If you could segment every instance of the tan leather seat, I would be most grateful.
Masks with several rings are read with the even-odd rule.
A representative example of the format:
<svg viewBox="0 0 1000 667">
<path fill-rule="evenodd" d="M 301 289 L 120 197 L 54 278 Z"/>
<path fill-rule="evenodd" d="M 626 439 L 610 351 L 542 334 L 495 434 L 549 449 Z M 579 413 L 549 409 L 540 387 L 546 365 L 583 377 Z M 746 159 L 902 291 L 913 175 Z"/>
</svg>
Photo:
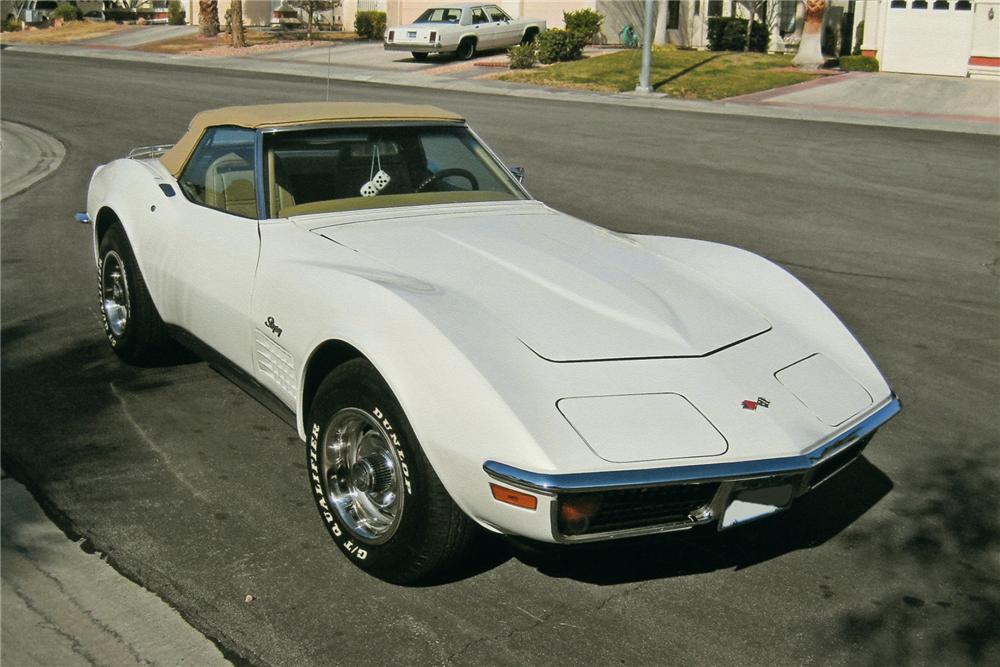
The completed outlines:
<svg viewBox="0 0 1000 667">
<path fill-rule="evenodd" d="M 234 153 L 229 153 L 218 158 L 210 164 L 206 171 L 205 204 L 244 217 L 257 218 L 256 192 L 252 167 L 246 160 Z"/>
<path fill-rule="evenodd" d="M 285 173 L 280 160 L 273 151 L 269 151 L 267 156 L 268 164 L 268 172 L 270 176 L 270 217 L 279 217 L 283 209 L 291 208 L 296 205 L 295 197 L 287 186 Z"/>
</svg>

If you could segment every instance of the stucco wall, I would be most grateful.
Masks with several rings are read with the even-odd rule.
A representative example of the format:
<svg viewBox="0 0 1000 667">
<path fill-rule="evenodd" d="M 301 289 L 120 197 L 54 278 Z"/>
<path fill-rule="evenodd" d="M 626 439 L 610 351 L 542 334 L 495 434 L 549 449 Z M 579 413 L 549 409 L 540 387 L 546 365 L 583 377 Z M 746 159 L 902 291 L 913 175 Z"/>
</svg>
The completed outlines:
<svg viewBox="0 0 1000 667">
<path fill-rule="evenodd" d="M 544 19 L 550 27 L 563 27 L 563 12 L 595 7 L 598 0 L 492 0 L 515 18 L 525 16 Z M 418 16 L 424 9 L 434 6 L 441 6 L 447 3 L 424 0 L 385 0 L 388 22 L 392 24 L 399 23 L 408 23 Z M 347 0 L 344 5 L 357 5 L 356 0 Z"/>
<path fill-rule="evenodd" d="M 268 0 L 244 0 L 243 6 L 244 18 L 244 24 L 252 26 L 269 24 L 273 8 L 281 3 Z M 188 0 L 182 3 L 186 11 L 189 23 L 195 25 L 199 24 L 200 16 L 198 0 Z M 224 28 L 225 24 L 225 14 L 233 0 L 218 0 L 218 8 L 220 25 Z"/>
</svg>

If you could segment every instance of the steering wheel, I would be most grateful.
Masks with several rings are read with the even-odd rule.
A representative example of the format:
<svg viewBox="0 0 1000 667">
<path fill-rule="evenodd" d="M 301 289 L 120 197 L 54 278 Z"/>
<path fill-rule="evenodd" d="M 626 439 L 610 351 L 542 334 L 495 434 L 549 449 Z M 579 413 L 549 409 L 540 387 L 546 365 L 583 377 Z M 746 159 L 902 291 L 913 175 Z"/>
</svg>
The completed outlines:
<svg viewBox="0 0 1000 667">
<path fill-rule="evenodd" d="M 416 192 L 422 192 L 431 184 L 452 176 L 457 176 L 465 179 L 471 184 L 471 190 L 479 191 L 479 185 L 477 179 L 470 171 L 462 168 L 445 168 L 433 174 L 427 178 L 416 188 Z"/>
</svg>

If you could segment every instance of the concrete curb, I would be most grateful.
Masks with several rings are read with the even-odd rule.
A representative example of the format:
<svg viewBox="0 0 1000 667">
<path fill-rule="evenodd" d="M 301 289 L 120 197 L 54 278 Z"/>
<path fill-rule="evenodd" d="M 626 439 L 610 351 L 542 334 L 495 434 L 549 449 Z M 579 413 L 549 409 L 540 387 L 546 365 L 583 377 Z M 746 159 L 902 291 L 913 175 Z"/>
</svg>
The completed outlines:
<svg viewBox="0 0 1000 667">
<path fill-rule="evenodd" d="M 230 665 L 217 647 L 183 620 L 179 613 L 158 597 L 118 573 L 96 553 L 86 551 L 87 542 L 73 542 L 49 520 L 24 486 L 3 472 L 2 495 L 2 663 L 24 667 L 55 665 Z"/>
<path fill-rule="evenodd" d="M 53 137 L 29 126 L 3 120 L 0 124 L 0 158 L 3 167 L 0 171 L 0 198 L 6 199 L 23 191 L 55 170 L 61 165 L 66 153 L 64 145 Z"/>
<path fill-rule="evenodd" d="M 807 105 L 787 106 L 730 101 L 711 102 L 673 99 L 661 94 L 608 93 L 548 88 L 486 80 L 459 79 L 420 73 L 395 73 L 382 70 L 350 68 L 314 63 L 258 58 L 211 58 L 66 46 L 8 45 L 5 50 L 62 56 L 107 59 L 244 72 L 249 72 L 387 85 L 566 102 L 612 105 L 670 111 L 769 118 L 774 119 L 837 123 L 993 135 L 1000 136 L 1000 123 L 975 121 L 945 117 L 929 117 L 872 111 L 811 108 Z"/>
</svg>

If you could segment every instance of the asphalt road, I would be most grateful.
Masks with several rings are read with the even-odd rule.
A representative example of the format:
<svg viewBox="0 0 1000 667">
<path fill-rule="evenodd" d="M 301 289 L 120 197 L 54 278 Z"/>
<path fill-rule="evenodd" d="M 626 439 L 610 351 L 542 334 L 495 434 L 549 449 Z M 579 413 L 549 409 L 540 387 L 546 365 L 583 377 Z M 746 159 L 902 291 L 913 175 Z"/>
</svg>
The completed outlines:
<svg viewBox="0 0 1000 667">
<path fill-rule="evenodd" d="M 283 423 L 199 361 L 145 370 L 122 366 L 107 348 L 98 324 L 89 229 L 70 221 L 83 206 L 91 168 L 139 145 L 173 141 L 197 110 L 219 105 L 323 98 L 325 83 L 111 62 L 88 62 L 6 52 L 2 59 L 2 118 L 45 129 L 67 146 L 66 160 L 55 174 L 2 204 L 2 462 L 125 573 L 160 595 L 232 653 L 258 664 L 784 664 L 987 663 L 1000 661 L 1000 530 L 996 489 L 1000 488 L 1000 278 L 1000 140 L 979 136 L 620 108 L 335 83 L 336 99 L 430 102 L 461 112 L 510 163 L 525 165 L 532 193 L 559 208 L 614 229 L 696 237 L 744 246 L 781 262 L 817 291 L 852 328 L 902 397 L 905 411 L 878 435 L 862 460 L 779 518 L 719 535 L 708 531 L 617 544 L 601 549 L 529 556 L 496 539 L 484 539 L 468 568 L 445 585 L 407 589 L 384 584 L 355 571 L 328 541 L 306 490 L 303 446 Z"/>
</svg>

